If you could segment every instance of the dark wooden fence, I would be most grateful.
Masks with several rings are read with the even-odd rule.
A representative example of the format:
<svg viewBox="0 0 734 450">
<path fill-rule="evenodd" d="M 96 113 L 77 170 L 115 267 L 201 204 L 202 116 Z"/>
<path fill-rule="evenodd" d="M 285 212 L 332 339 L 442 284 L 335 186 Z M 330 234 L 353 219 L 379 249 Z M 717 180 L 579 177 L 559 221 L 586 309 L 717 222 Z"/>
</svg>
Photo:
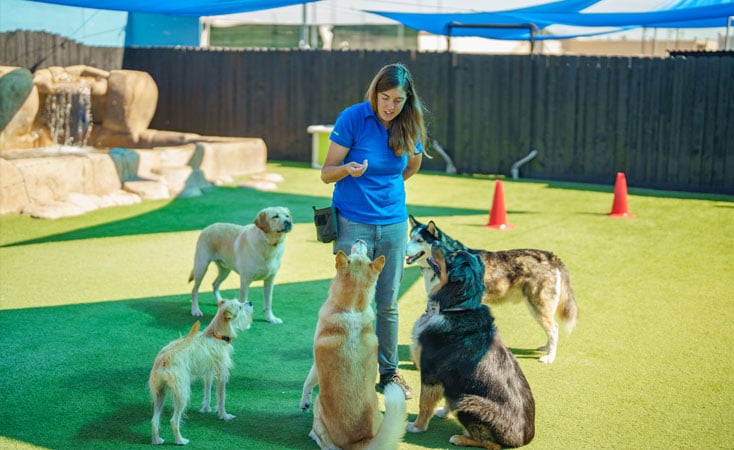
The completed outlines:
<svg viewBox="0 0 734 450">
<path fill-rule="evenodd" d="M 68 66 L 82 64 L 106 70 L 121 69 L 125 49 L 109 47 L 92 47 L 83 45 L 58 35 L 42 32 L 14 31 L 12 32 L 0 33 L 0 65 L 23 67 L 33 70 L 55 66 Z"/>
<path fill-rule="evenodd" d="M 397 51 L 205 50 L 194 48 L 126 48 L 122 68 L 149 72 L 159 85 L 159 104 L 151 128 L 194 132 L 207 135 L 263 137 L 271 160 L 310 161 L 311 138 L 305 130 L 309 125 L 333 123 L 341 109 L 362 99 L 371 77 L 383 64 L 399 61 L 405 63 L 413 73 L 421 97 L 428 108 L 429 138 L 437 140 L 452 158 L 459 172 L 509 175 L 512 164 L 535 149 L 539 155 L 520 169 L 523 178 L 614 184 L 616 172 L 625 171 L 629 186 L 689 191 L 734 194 L 734 57 L 661 58 L 467 55 Z M 425 163 L 424 168 L 442 170 L 445 161 L 433 150 L 434 159 Z M 69 65 L 90 62 L 70 60 L 62 64 Z M 0 64 L 9 64 L 3 56 Z"/>
</svg>

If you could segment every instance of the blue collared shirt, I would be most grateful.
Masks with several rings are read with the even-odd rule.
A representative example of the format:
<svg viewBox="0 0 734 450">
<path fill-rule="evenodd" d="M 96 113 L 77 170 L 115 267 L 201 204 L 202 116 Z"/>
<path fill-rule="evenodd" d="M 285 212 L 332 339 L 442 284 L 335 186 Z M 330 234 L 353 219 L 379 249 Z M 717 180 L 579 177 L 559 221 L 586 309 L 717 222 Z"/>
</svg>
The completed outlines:
<svg viewBox="0 0 734 450">
<path fill-rule="evenodd" d="M 382 124 L 372 109 L 369 100 L 347 108 L 338 116 L 329 140 L 349 149 L 343 163 L 368 161 L 368 167 L 364 174 L 359 177 L 348 176 L 335 183 L 333 195 L 333 204 L 343 216 L 353 221 L 374 225 L 387 225 L 407 220 L 406 193 L 402 174 L 407 165 L 407 154 L 397 158 L 388 144 L 388 131 Z M 422 153 L 422 144 L 418 141 L 416 152 Z"/>
</svg>

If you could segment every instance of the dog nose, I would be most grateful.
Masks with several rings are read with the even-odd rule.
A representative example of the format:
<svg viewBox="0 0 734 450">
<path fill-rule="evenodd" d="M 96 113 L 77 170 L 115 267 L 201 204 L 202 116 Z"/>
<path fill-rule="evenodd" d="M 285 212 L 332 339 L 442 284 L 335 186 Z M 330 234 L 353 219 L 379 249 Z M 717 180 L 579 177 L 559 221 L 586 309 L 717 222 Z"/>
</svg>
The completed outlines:
<svg viewBox="0 0 734 450">
<path fill-rule="evenodd" d="M 351 252 L 351 253 L 355 253 L 363 255 L 366 255 L 367 249 L 367 245 L 365 241 L 360 239 L 357 239 L 352 247 Z"/>
</svg>

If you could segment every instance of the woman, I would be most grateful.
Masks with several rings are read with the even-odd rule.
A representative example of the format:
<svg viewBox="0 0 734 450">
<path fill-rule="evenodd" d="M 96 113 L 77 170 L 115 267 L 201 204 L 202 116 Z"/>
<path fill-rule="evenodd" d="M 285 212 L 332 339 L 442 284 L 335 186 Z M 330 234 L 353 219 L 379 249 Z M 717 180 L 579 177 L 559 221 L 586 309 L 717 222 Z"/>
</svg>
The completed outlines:
<svg viewBox="0 0 734 450">
<path fill-rule="evenodd" d="M 324 183 L 335 183 L 332 202 L 338 214 L 338 236 L 334 244 L 334 253 L 341 249 L 347 253 L 357 239 L 366 241 L 371 259 L 385 254 L 386 263 L 378 279 L 375 292 L 376 314 L 376 333 L 378 340 L 378 359 L 381 388 L 391 382 L 399 384 L 408 399 L 412 398 L 412 390 L 398 372 L 398 317 L 397 298 L 402 277 L 408 231 L 406 197 L 404 182 L 420 169 L 423 151 L 423 140 L 426 135 L 421 102 L 416 93 L 411 74 L 403 64 L 391 64 L 382 68 L 373 79 L 366 94 L 367 100 L 346 109 L 339 115 L 330 136 L 330 145 L 320 174 Z"/>
</svg>

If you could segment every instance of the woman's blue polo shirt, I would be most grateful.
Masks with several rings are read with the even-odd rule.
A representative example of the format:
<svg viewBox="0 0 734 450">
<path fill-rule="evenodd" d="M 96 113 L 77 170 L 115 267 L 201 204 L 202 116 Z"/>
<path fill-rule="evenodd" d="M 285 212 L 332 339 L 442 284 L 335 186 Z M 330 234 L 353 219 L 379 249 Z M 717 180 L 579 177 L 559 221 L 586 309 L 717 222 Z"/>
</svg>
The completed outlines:
<svg viewBox="0 0 734 450">
<path fill-rule="evenodd" d="M 347 108 L 338 117 L 330 136 L 330 140 L 349 149 L 342 163 L 368 161 L 368 167 L 364 174 L 359 177 L 348 176 L 335 183 L 333 195 L 333 204 L 343 216 L 350 220 L 371 225 L 387 225 L 407 220 L 406 194 L 402 175 L 407 163 L 407 155 L 398 158 L 388 144 L 388 131 L 382 124 L 372 109 L 369 100 Z M 422 153 L 422 145 L 419 141 L 416 149 L 418 153 Z"/>
</svg>

